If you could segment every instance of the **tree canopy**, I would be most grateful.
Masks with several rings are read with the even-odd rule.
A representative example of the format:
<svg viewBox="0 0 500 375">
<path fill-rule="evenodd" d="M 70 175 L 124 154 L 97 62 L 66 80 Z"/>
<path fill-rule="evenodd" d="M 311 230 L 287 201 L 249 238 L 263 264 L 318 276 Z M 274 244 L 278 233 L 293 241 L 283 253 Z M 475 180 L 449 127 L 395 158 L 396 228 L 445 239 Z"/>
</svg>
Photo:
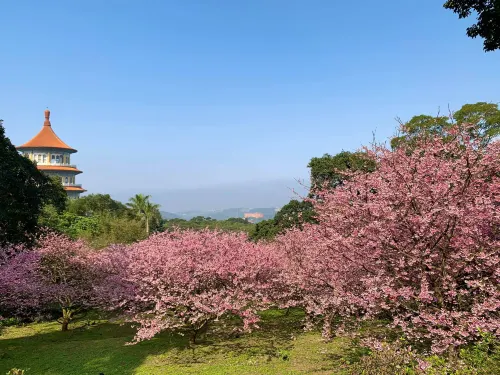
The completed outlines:
<svg viewBox="0 0 500 375">
<path fill-rule="evenodd" d="M 460 19 L 469 17 L 473 12 L 477 14 L 477 23 L 467 28 L 467 35 L 472 38 L 480 37 L 484 39 L 483 46 L 486 52 L 495 50 L 500 48 L 500 0 L 449 0 L 444 3 L 444 8 L 449 9 L 456 13 Z"/>
<path fill-rule="evenodd" d="M 128 210 L 126 206 L 120 202 L 112 199 L 109 194 L 91 194 L 75 200 L 71 200 L 68 206 L 68 212 L 81 216 L 87 216 L 109 214 L 121 216 L 123 214 Z"/>
<path fill-rule="evenodd" d="M 130 198 L 127 205 L 135 214 L 139 219 L 144 221 L 145 225 L 146 234 L 150 234 L 151 225 L 159 226 L 161 221 L 161 216 L 159 210 L 160 205 L 152 203 L 150 200 L 151 196 L 150 195 L 136 194 L 134 197 Z"/>
<path fill-rule="evenodd" d="M 348 177 L 347 174 L 341 172 L 354 172 L 358 171 L 369 172 L 374 171 L 376 166 L 374 161 L 367 157 L 366 153 L 360 152 L 353 152 L 343 151 L 335 155 L 325 154 L 321 157 L 313 157 L 308 164 L 308 168 L 310 168 L 311 188 L 312 191 L 320 189 L 325 186 L 329 188 L 334 188 L 341 184 Z"/>
<path fill-rule="evenodd" d="M 396 148 L 405 145 L 410 146 L 414 144 L 419 138 L 436 136 L 445 137 L 448 130 L 456 124 L 461 126 L 465 125 L 470 126 L 469 131 L 472 137 L 480 140 L 483 145 L 488 143 L 500 134 L 500 111 L 498 108 L 498 104 L 482 102 L 472 104 L 465 104 L 457 111 L 450 116 L 442 116 L 418 115 L 413 117 L 407 122 L 403 124 L 398 135 L 391 140 L 391 147 Z"/>
<path fill-rule="evenodd" d="M 102 248 L 112 244 L 130 243 L 144 239 L 148 236 L 145 230 L 144 219 L 120 202 L 113 199 L 107 194 L 92 194 L 75 200 L 69 200 L 67 209 L 60 212 L 52 205 L 44 205 L 39 220 L 39 225 L 56 232 L 64 234 L 73 239 L 83 239 L 96 248 Z M 153 226 L 154 232 L 160 228 L 161 219 L 156 217 L 150 222 L 159 224 Z"/>
<path fill-rule="evenodd" d="M 294 199 L 280 209 L 276 214 L 274 218 L 257 223 L 254 230 L 250 233 L 250 239 L 254 241 L 263 240 L 270 241 L 277 235 L 283 233 L 287 230 L 294 228 L 302 228 L 303 224 L 308 223 L 313 224 L 317 223 L 314 210 L 313 205 L 310 201 L 306 200 L 301 201 Z"/>
</svg>

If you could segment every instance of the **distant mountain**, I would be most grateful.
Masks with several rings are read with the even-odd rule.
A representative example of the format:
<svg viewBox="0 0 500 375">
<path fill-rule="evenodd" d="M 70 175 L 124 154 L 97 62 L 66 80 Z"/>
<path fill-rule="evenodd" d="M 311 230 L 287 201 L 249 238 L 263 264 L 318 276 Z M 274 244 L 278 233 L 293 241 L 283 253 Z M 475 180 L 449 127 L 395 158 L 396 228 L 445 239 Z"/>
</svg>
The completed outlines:
<svg viewBox="0 0 500 375">
<path fill-rule="evenodd" d="M 180 218 L 182 217 L 177 214 L 173 213 L 164 211 L 160 211 L 160 213 L 163 219 L 169 220 L 172 219 Z"/>
<path fill-rule="evenodd" d="M 160 211 L 163 218 L 168 220 L 178 218 L 188 220 L 198 216 L 209 217 L 218 220 L 225 220 L 229 218 L 248 218 L 249 221 L 254 222 L 258 222 L 264 220 L 272 219 L 280 208 L 229 208 L 229 209 L 205 211 L 189 211 L 172 213 L 170 212 Z"/>
</svg>

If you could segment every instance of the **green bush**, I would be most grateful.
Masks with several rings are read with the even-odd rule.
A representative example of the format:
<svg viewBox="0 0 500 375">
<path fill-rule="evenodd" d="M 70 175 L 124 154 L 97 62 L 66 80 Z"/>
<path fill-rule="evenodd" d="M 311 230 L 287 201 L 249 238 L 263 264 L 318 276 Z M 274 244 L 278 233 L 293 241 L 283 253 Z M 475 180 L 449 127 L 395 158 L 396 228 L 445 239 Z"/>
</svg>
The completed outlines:
<svg viewBox="0 0 500 375">
<path fill-rule="evenodd" d="M 348 374 L 353 375 L 403 375 L 426 374 L 419 369 L 418 355 L 408 347 L 406 347 L 399 341 L 392 343 L 382 343 L 379 349 L 370 351 L 368 355 L 362 356 L 358 362 L 353 364 L 349 368 Z"/>
<path fill-rule="evenodd" d="M 18 325 L 20 323 L 18 319 L 13 317 L 5 318 L 4 318 L 0 316 L 0 327 L 6 327 Z"/>
<path fill-rule="evenodd" d="M 492 334 L 482 334 L 481 340 L 475 344 L 461 349 L 456 353 L 449 353 L 448 357 L 435 355 L 426 357 L 413 350 L 401 340 L 391 343 L 382 343 L 377 350 L 370 350 L 368 355 L 362 356 L 358 362 L 348 366 L 350 375 L 449 375 L 489 375 L 500 374 L 500 344 Z"/>
<path fill-rule="evenodd" d="M 487 375 L 496 373 L 500 373 L 500 343 L 491 333 L 481 333 L 481 340 L 476 344 L 460 350 L 460 358 L 470 367 L 475 369 L 478 375 Z"/>
</svg>

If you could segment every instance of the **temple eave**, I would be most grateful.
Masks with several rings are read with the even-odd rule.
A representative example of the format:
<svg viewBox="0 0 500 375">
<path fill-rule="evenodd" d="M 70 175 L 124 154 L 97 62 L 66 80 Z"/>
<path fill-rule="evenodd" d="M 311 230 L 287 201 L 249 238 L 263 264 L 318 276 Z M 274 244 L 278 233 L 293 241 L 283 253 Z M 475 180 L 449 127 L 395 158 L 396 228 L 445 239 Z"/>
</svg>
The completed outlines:
<svg viewBox="0 0 500 375">
<path fill-rule="evenodd" d="M 75 149 L 67 147 L 62 147 L 50 145 L 38 145 L 22 144 L 24 145 L 17 146 L 16 149 L 20 151 L 27 150 L 41 150 L 45 149 L 56 150 L 65 152 L 70 153 L 75 153 L 79 152 Z"/>
<path fill-rule="evenodd" d="M 68 186 L 63 186 L 64 190 L 66 191 L 77 192 L 82 193 L 88 191 L 80 187 Z"/>
<path fill-rule="evenodd" d="M 62 166 L 42 165 L 37 165 L 37 169 L 41 171 L 52 172 L 68 172 L 76 174 L 84 173 L 82 171 L 76 168 L 67 166 Z"/>
</svg>

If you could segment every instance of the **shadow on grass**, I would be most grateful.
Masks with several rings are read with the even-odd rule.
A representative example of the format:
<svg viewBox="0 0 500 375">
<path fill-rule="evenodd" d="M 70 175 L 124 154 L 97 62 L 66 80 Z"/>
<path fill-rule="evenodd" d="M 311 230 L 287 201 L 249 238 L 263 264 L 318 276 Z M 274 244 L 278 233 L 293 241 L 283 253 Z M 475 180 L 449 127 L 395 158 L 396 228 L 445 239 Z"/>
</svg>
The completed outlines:
<svg viewBox="0 0 500 375">
<path fill-rule="evenodd" d="M 229 319 L 222 322 L 216 322 L 212 323 L 205 337 L 196 344 L 184 346 L 174 353 L 170 353 L 169 362 L 184 365 L 208 362 L 214 358 L 228 355 L 245 357 L 249 359 L 257 357 L 264 358 L 268 361 L 277 358 L 287 361 L 289 357 L 288 351 L 292 349 L 294 338 L 303 332 L 303 321 L 304 313 L 298 309 L 291 311 L 287 316 L 283 310 L 270 310 L 263 313 L 257 329 L 250 333 L 240 332 L 241 323 L 238 318 Z"/>
<path fill-rule="evenodd" d="M 54 322 L 53 330 L 30 335 L 30 326 L 13 329 L 24 330 L 28 336 L 9 338 L 8 333 L 4 331 L 4 336 L 0 337 L 0 374 L 4 374 L 14 367 L 28 370 L 26 375 L 100 375 L 130 375 L 135 373 L 135 369 L 141 365 L 147 356 L 161 354 L 175 347 L 187 347 L 187 339 L 181 336 L 173 334 L 163 334 L 152 340 L 134 345 L 124 345 L 134 337 L 135 330 L 128 325 L 121 325 L 108 323 L 95 325 L 83 330 L 78 328 L 65 332 L 57 331 L 58 327 Z"/>
</svg>

